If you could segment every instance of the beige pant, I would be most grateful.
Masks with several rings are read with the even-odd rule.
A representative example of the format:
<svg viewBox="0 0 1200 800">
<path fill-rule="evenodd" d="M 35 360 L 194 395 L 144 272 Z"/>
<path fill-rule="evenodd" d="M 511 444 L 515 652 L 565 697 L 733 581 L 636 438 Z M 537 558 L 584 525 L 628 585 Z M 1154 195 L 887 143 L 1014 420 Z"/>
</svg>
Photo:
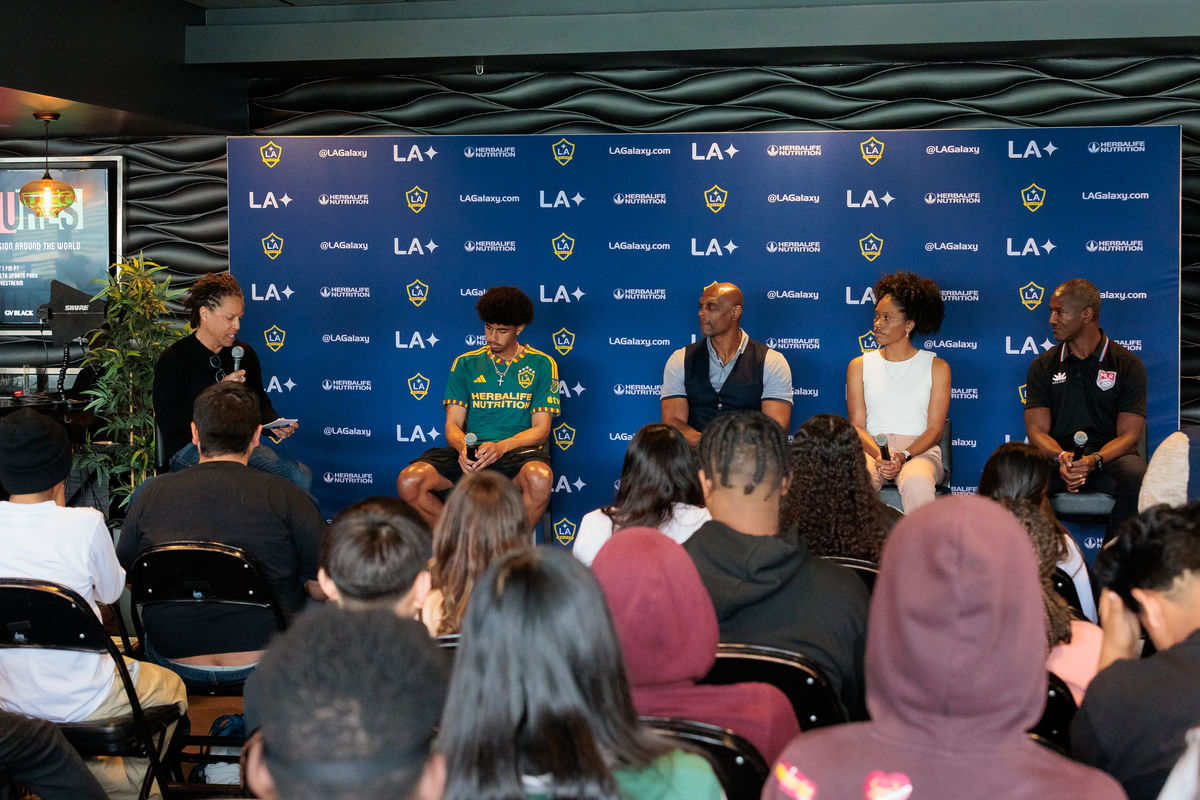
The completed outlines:
<svg viewBox="0 0 1200 800">
<path fill-rule="evenodd" d="M 148 759 L 100 756 L 87 759 L 86 763 L 111 800 L 136 800 L 145 774 L 150 765 Z M 140 662 L 135 687 L 139 702 L 143 708 L 175 703 L 183 713 L 187 707 L 187 692 L 182 680 L 172 671 L 147 662 Z M 105 699 L 86 719 L 93 720 L 124 715 L 131 711 L 127 695 L 118 676 L 114 673 L 113 685 Z M 175 728 L 173 723 L 168 728 L 159 754 L 160 758 L 165 754 Z M 150 797 L 161 798 L 160 787 L 155 783 L 152 787 Z"/>
<path fill-rule="evenodd" d="M 936 495 L 935 488 L 944 475 L 940 447 L 935 445 L 922 453 L 915 456 L 904 464 L 896 479 L 896 484 L 900 494 L 904 513 L 909 513 L 922 505 L 933 501 Z M 887 434 L 888 446 L 891 453 L 898 453 L 910 445 L 918 437 L 893 434 Z M 876 459 L 869 455 L 865 455 L 868 473 L 874 489 L 878 492 L 884 482 L 876 470 Z"/>
</svg>

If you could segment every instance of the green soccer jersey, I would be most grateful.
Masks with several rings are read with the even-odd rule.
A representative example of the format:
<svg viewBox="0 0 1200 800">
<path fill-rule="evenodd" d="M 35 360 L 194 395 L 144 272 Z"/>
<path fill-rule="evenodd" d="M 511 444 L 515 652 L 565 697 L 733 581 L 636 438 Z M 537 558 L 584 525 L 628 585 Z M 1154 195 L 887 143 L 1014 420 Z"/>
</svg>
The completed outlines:
<svg viewBox="0 0 1200 800">
<path fill-rule="evenodd" d="M 463 431 L 476 433 L 480 442 L 497 441 L 510 437 L 530 428 L 533 413 L 543 412 L 556 415 L 560 412 L 557 366 L 550 356 L 525 344 L 522 353 L 513 361 L 507 362 L 494 358 L 487 346 L 457 356 L 451 368 L 443 405 L 458 405 L 468 409 Z"/>
</svg>

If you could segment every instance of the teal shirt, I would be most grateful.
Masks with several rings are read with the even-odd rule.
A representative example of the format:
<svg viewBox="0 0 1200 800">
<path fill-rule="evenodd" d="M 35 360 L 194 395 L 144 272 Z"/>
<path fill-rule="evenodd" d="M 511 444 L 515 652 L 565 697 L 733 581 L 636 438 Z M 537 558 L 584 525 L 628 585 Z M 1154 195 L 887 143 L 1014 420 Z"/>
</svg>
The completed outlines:
<svg viewBox="0 0 1200 800">
<path fill-rule="evenodd" d="M 463 431 L 476 433 L 480 442 L 497 441 L 511 437 L 532 427 L 533 413 L 560 414 L 557 365 L 550 356 L 525 344 L 521 355 L 514 361 L 506 362 L 495 359 L 487 346 L 459 355 L 452 364 L 444 399 L 444 406 L 458 405 L 468 409 Z"/>
<path fill-rule="evenodd" d="M 719 782 L 707 760 L 702 756 L 675 749 L 668 754 L 660 757 L 648 767 L 636 770 L 619 770 L 614 773 L 623 800 L 723 800 L 724 795 Z"/>
</svg>

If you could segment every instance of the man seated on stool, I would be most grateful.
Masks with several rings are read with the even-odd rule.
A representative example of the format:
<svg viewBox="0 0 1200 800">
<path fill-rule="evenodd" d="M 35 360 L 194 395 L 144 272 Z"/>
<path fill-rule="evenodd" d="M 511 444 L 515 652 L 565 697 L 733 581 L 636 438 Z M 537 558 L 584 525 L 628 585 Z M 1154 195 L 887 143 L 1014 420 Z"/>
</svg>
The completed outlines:
<svg viewBox="0 0 1200 800">
<path fill-rule="evenodd" d="M 327 596 L 341 607 L 353 610 L 378 606 L 390 607 L 401 618 L 418 619 L 432 582 L 428 564 L 432 557 L 432 533 L 420 515 L 406 502 L 398 498 L 374 497 L 355 503 L 339 512 L 323 536 L 317 580 Z"/>
<path fill-rule="evenodd" d="M 1110 540 L 1123 522 L 1137 513 L 1138 495 L 1147 464 L 1136 449 L 1145 424 L 1147 381 L 1143 362 L 1117 342 L 1110 339 L 1098 325 L 1101 297 L 1096 287 L 1084 279 L 1073 279 L 1057 287 L 1050 301 L 1050 324 L 1058 346 L 1039 355 L 1027 370 L 1025 423 L 1028 440 L 1057 465 L 1049 489 L 1050 496 L 1061 492 L 1096 491 L 1112 495 L 1115 500 L 1104 540 Z M 1074 458 L 1076 432 L 1086 434 L 1085 455 Z"/>
<path fill-rule="evenodd" d="M 259 405 L 254 393 L 238 382 L 219 382 L 201 392 L 194 405 L 192 437 L 199 450 L 199 464 L 181 471 L 162 475 L 146 483 L 131 504 L 117 548 L 121 564 L 128 569 L 140 552 L 151 546 L 184 541 L 214 542 L 239 547 L 247 551 L 258 563 L 287 617 L 303 609 L 308 598 L 326 599 L 317 582 L 318 550 L 326 523 L 309 495 L 289 480 L 250 468 L 247 464 L 261 434 Z M 150 660 L 173 670 L 190 683 L 207 685 L 245 680 L 276 628 L 275 616 L 268 610 L 222 604 L 200 604 L 186 607 L 168 606 L 147 608 L 144 617 L 146 632 L 145 653 Z"/>
<path fill-rule="evenodd" d="M 402 471 L 397 480 L 397 493 L 417 510 L 432 528 L 443 513 L 443 502 L 435 493 L 450 489 L 464 473 L 493 468 L 513 480 L 522 495 L 530 528 L 534 529 L 547 507 L 553 483 L 547 443 L 553 416 L 559 413 L 558 372 L 552 357 L 516 340 L 533 318 L 533 305 L 528 296 L 514 286 L 499 286 L 488 289 L 475 305 L 484 326 L 486 345 L 458 356 L 452 364 L 443 403 L 446 409 L 445 436 L 449 446 L 427 450 Z M 479 441 L 472 454 L 465 439 L 470 433 Z"/>
<path fill-rule="evenodd" d="M 713 283 L 704 289 L 699 301 L 699 328 L 705 338 L 673 352 L 666 365 L 660 395 L 661 421 L 679 430 L 693 447 L 697 446 L 705 426 L 715 417 L 737 411 L 760 410 L 776 421 L 786 433 L 789 427 L 793 401 L 790 366 L 779 352 L 750 338 L 740 327 L 743 305 L 742 291 L 733 283 Z"/>
</svg>

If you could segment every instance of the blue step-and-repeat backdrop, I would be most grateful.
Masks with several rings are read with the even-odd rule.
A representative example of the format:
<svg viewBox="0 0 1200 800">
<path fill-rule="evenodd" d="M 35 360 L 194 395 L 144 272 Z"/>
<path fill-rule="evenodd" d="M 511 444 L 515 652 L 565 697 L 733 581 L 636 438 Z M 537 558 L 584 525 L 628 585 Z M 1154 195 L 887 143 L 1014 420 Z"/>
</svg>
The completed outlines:
<svg viewBox="0 0 1200 800">
<path fill-rule="evenodd" d="M 1149 372 L 1149 446 L 1177 428 L 1179 359 L 1180 128 L 1170 126 L 1035 129 L 713 134 L 442 137 L 250 137 L 229 139 L 230 264 L 247 297 L 241 337 L 255 345 L 277 411 L 300 419 L 300 430 L 281 447 L 313 468 L 315 493 L 327 515 L 363 496 L 394 493 L 398 471 L 425 448 L 444 444 L 442 398 L 452 358 L 484 343 L 473 303 L 488 286 L 514 283 L 533 298 L 536 317 L 521 339 L 557 358 L 563 414 L 553 422 L 552 539 L 568 545 L 584 512 L 611 501 L 625 447 L 640 425 L 660 419 L 658 391 L 666 358 L 697 335 L 696 304 L 703 287 L 714 281 L 735 281 L 745 294 L 744 330 L 781 351 L 792 367 L 795 400 L 791 429 L 816 412 L 845 413 L 845 365 L 872 345 L 872 285 L 883 272 L 910 269 L 938 280 L 948 305 L 942 331 L 915 344 L 939 353 L 951 366 L 955 491 L 973 491 L 985 459 L 1000 442 L 1023 438 L 1023 383 L 1029 361 L 1051 345 L 1048 297 L 1062 280 L 1086 276 L 1103 291 L 1102 327 L 1143 359 Z"/>
</svg>

